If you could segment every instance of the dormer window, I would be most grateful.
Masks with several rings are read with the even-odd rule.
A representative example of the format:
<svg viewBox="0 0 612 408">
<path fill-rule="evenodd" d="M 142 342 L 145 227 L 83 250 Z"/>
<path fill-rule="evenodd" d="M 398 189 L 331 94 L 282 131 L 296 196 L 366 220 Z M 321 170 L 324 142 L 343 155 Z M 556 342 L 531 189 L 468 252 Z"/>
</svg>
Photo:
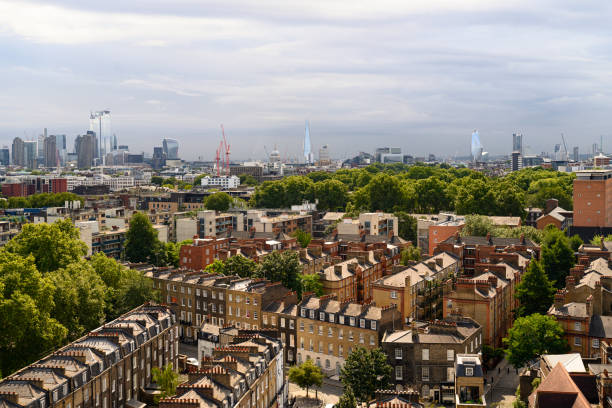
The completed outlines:
<svg viewBox="0 0 612 408">
<path fill-rule="evenodd" d="M 334 323 L 334 314 L 329 314 L 329 322 Z"/>
<path fill-rule="evenodd" d="M 324 312 L 320 312 L 319 315 L 319 319 L 322 321 L 326 320 L 325 319 L 325 314 Z"/>
<path fill-rule="evenodd" d="M 365 328 L 365 319 L 360 319 L 360 328 Z"/>
<path fill-rule="evenodd" d="M 355 319 L 354 317 L 350 317 L 350 324 L 351 326 L 355 326 Z"/>
<path fill-rule="evenodd" d="M 301 310 L 301 317 L 306 317 L 306 310 L 307 309 L 303 308 Z"/>
</svg>

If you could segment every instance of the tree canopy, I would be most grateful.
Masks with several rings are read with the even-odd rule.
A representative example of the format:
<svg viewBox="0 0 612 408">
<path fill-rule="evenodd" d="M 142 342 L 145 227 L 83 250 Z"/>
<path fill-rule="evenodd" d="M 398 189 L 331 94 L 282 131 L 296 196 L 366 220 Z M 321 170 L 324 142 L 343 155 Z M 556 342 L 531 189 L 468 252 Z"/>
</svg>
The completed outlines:
<svg viewBox="0 0 612 408">
<path fill-rule="evenodd" d="M 130 220 L 128 231 L 126 232 L 125 251 L 125 257 L 128 261 L 136 263 L 147 262 L 157 265 L 161 265 L 165 264 L 165 257 L 163 245 L 158 238 L 158 233 L 153 227 L 152 223 L 146 215 L 140 212 L 135 212 Z"/>
<path fill-rule="evenodd" d="M 312 239 L 312 238 L 311 234 L 300 229 L 297 229 L 294 234 L 301 248 L 307 248 L 310 243 Z"/>
<path fill-rule="evenodd" d="M 557 288 L 561 288 L 565 286 L 565 279 L 568 275 L 570 270 L 574 265 L 576 261 L 569 239 L 564 232 L 551 225 L 545 227 L 544 238 L 541 247 L 541 260 L 545 271 L 549 278 Z"/>
<path fill-rule="evenodd" d="M 347 358 L 345 363 L 341 370 L 341 380 L 345 387 L 350 386 L 354 392 L 357 399 L 361 402 L 366 402 L 372 399 L 377 389 L 389 389 L 392 369 L 388 363 L 386 354 L 380 348 L 371 350 L 357 346 L 352 351 Z"/>
<path fill-rule="evenodd" d="M 534 358 L 543 354 L 561 354 L 567 352 L 568 348 L 567 342 L 563 336 L 564 332 L 561 326 L 554 317 L 538 314 L 537 313 L 527 316 L 518 318 L 514 323 L 513 327 L 509 329 L 508 336 L 502 340 L 507 348 L 506 354 L 508 361 L 516 368 L 522 367 L 525 363 Z"/>
<path fill-rule="evenodd" d="M 267 181 L 257 186 L 250 205 L 261 208 L 286 208 L 304 201 L 318 200 L 320 210 L 343 211 L 350 205 L 360 210 L 417 213 L 433 213 L 444 210 L 464 214 L 523 216 L 525 207 L 530 206 L 544 207 L 545 201 L 550 198 L 557 198 L 561 206 L 568 210 L 572 210 L 572 183 L 575 176 L 547 169 L 529 168 L 500 177 L 489 177 L 479 172 L 464 168 L 451 168 L 444 166 L 403 165 L 399 163 L 386 165 L 378 163 L 361 169 L 340 169 L 334 173 L 314 172 L 304 176 L 292 176 L 276 181 Z"/>
<path fill-rule="evenodd" d="M 313 386 L 321 386 L 323 378 L 323 375 L 320 368 L 313 363 L 311 359 L 308 359 L 301 364 L 293 366 L 290 369 L 288 375 L 289 380 L 305 390 L 308 398 L 309 388 Z"/>
<path fill-rule="evenodd" d="M 303 293 L 310 292 L 314 293 L 317 296 L 323 296 L 323 286 L 319 275 L 315 273 L 316 274 L 304 274 L 300 275 L 300 277 L 303 289 Z"/>
<path fill-rule="evenodd" d="M 264 257 L 256 274 L 257 276 L 265 278 L 273 282 L 281 281 L 285 287 L 295 291 L 301 297 L 302 287 L 299 276 L 302 270 L 302 266 L 299 259 L 299 254 L 295 251 L 274 251 Z"/>
<path fill-rule="evenodd" d="M 219 211 L 223 212 L 228 210 L 232 203 L 232 197 L 228 194 L 224 192 L 216 192 L 205 198 L 204 205 L 207 209 L 212 210 Z"/>
<path fill-rule="evenodd" d="M 532 259 L 529 264 L 528 268 L 521 281 L 517 286 L 515 296 L 520 303 L 516 316 L 526 316 L 535 313 L 546 314 L 553 301 L 556 290 L 546 274 L 539 261 Z"/>
</svg>

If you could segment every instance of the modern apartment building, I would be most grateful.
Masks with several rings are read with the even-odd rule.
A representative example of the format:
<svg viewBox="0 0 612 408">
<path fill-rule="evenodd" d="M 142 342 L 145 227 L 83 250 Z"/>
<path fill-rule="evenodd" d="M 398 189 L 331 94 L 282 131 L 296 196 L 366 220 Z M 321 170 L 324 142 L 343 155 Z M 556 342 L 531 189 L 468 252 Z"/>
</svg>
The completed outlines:
<svg viewBox="0 0 612 408">
<path fill-rule="evenodd" d="M 5 407 L 42 408 L 92 408 L 131 407 L 143 405 L 144 388 L 152 382 L 152 367 L 176 366 L 178 350 L 177 320 L 171 310 L 164 306 L 145 304 L 41 359 L 35 363 L 5 377 L 0 383 L 0 405 Z"/>
</svg>

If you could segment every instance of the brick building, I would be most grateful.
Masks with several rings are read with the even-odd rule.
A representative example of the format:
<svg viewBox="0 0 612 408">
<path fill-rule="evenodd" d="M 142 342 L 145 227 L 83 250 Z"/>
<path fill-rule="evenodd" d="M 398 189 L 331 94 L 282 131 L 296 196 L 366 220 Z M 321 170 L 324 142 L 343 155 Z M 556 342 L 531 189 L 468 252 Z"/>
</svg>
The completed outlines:
<svg viewBox="0 0 612 408">
<path fill-rule="evenodd" d="M 482 345 L 482 333 L 481 326 L 472 319 L 453 316 L 443 321 L 427 322 L 412 322 L 410 329 L 385 333 L 381 345 L 388 357 L 389 364 L 393 367 L 392 376 L 392 384 L 408 387 L 418 390 L 424 398 L 432 398 L 434 402 L 445 403 L 454 403 L 455 357 L 460 353 L 478 353 Z"/>
<path fill-rule="evenodd" d="M 262 324 L 264 328 L 275 329 L 279 331 L 280 340 L 283 345 L 284 353 L 284 360 L 286 364 L 294 364 L 296 360 L 297 342 L 297 317 L 298 313 L 297 300 L 297 294 L 294 292 L 290 292 L 282 299 L 271 303 L 262 311 L 263 315 Z"/>
<path fill-rule="evenodd" d="M 178 339 L 175 315 L 165 306 L 144 305 L 131 311 L 70 344 L 41 359 L 35 363 L 9 375 L 0 382 L 0 405 L 7 407 L 42 408 L 54 407 L 69 408 L 120 407 L 140 405 L 144 395 L 144 388 L 152 382 L 152 367 L 165 367 L 168 363 L 176 366 L 178 351 Z"/>
<path fill-rule="evenodd" d="M 34 178 L 30 177 L 16 182 L 2 183 L 2 195 L 6 197 L 26 197 L 30 195 L 42 193 L 60 193 L 68 191 L 67 179 L 63 178 L 35 177 Z"/>
<path fill-rule="evenodd" d="M 245 333 L 240 331 L 238 335 L 230 337 L 230 341 L 214 349 L 212 357 L 203 359 L 201 367 L 188 373 L 188 380 L 177 387 L 176 396 L 160 399 L 159 408 L 272 408 L 286 406 L 288 395 L 288 386 L 285 380 L 282 346 L 278 340 L 259 333 Z"/>
<path fill-rule="evenodd" d="M 573 225 L 580 227 L 612 227 L 612 170 L 585 170 L 576 172 L 576 177 L 573 183 L 573 204 L 574 214 Z"/>
<path fill-rule="evenodd" d="M 401 317 L 394 307 L 382 308 L 368 304 L 362 304 L 347 302 L 339 302 L 331 296 L 325 296 L 318 298 L 307 294 L 298 305 L 299 314 L 297 320 L 297 364 L 311 358 L 327 375 L 338 375 L 345 359 L 356 345 L 370 349 L 378 348 L 383 335 L 387 330 L 391 330 L 395 327 L 401 327 Z"/>
<path fill-rule="evenodd" d="M 209 238 L 195 238 L 192 245 L 182 245 L 180 249 L 179 263 L 180 267 L 195 270 L 202 270 L 219 258 L 218 255 L 219 251 L 223 249 L 229 249 L 229 241 L 227 238 L 223 239 Z"/>
</svg>

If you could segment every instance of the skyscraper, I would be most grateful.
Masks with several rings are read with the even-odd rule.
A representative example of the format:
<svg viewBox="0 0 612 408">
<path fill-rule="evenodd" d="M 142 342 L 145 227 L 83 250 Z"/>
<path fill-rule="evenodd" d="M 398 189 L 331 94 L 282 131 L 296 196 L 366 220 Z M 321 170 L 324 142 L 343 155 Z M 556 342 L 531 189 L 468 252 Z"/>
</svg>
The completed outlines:
<svg viewBox="0 0 612 408">
<path fill-rule="evenodd" d="M 523 166 L 522 157 L 519 151 L 514 151 L 512 154 L 512 170 L 513 172 L 522 169 Z"/>
<path fill-rule="evenodd" d="M 166 154 L 163 147 L 154 147 L 152 159 L 152 168 L 156 170 L 162 169 L 166 164 L 167 155 Z"/>
<path fill-rule="evenodd" d="M 6 146 L 5 146 L 0 149 L 0 165 L 8 166 L 10 163 L 10 157 L 9 148 Z"/>
<path fill-rule="evenodd" d="M 524 154 L 523 147 L 523 134 L 513 133 L 513 146 L 512 151 L 514 152 L 518 151 L 522 156 Z"/>
<path fill-rule="evenodd" d="M 50 135 L 44 139 L 44 163 L 45 167 L 57 167 L 58 165 L 57 139 L 55 135 Z"/>
<path fill-rule="evenodd" d="M 303 143 L 304 151 L 304 159 L 306 164 L 311 164 L 314 162 L 313 157 L 313 152 L 312 154 L 310 135 L 309 125 L 309 121 L 307 120 L 305 124 L 305 128 L 304 145 Z"/>
<path fill-rule="evenodd" d="M 90 131 L 95 132 L 96 139 L 95 148 L 95 158 L 104 158 L 105 154 L 110 150 L 109 147 L 111 143 L 111 114 L 109 110 L 102 111 L 90 112 Z"/>
<path fill-rule="evenodd" d="M 37 161 L 37 140 L 31 141 L 24 141 L 24 166 L 29 169 L 35 169 Z"/>
<path fill-rule="evenodd" d="M 573 160 L 577 162 L 580 160 L 579 155 L 579 148 L 580 147 L 577 146 L 573 147 Z"/>
<path fill-rule="evenodd" d="M 88 131 L 86 135 L 78 136 L 75 140 L 75 152 L 77 155 L 77 164 L 80 169 L 87 169 L 91 167 L 94 159 L 96 142 L 96 136 L 94 131 Z"/>
<path fill-rule="evenodd" d="M 480 141 L 479 134 L 477 130 L 473 130 L 475 131 L 472 133 L 471 146 L 471 152 L 473 160 L 474 161 L 481 161 L 482 157 L 483 149 L 482 145 Z"/>
<path fill-rule="evenodd" d="M 18 137 L 15 137 L 12 144 L 12 149 L 13 165 L 18 166 L 24 166 L 24 143 L 22 139 Z"/>
<path fill-rule="evenodd" d="M 171 160 L 177 160 L 179 159 L 178 152 L 179 145 L 177 140 L 168 138 L 164 138 L 163 141 L 163 151 L 166 155 L 166 159 Z"/>
</svg>

